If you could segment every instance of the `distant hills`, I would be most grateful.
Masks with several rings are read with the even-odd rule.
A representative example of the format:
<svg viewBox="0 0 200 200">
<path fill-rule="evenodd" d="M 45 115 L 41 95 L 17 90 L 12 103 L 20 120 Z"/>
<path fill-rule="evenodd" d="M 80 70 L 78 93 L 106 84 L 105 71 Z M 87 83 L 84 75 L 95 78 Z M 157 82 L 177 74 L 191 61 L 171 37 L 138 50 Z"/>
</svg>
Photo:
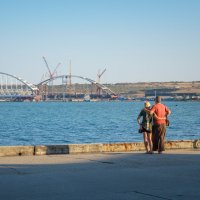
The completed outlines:
<svg viewBox="0 0 200 200">
<path fill-rule="evenodd" d="M 128 83 L 124 83 L 108 84 L 104 84 L 112 90 L 117 94 L 123 95 L 123 96 L 131 98 L 150 97 L 157 95 L 163 96 L 166 97 L 176 97 L 191 98 L 192 96 L 196 97 L 200 96 L 200 81 L 194 81 L 192 82 L 148 82 Z"/>
</svg>

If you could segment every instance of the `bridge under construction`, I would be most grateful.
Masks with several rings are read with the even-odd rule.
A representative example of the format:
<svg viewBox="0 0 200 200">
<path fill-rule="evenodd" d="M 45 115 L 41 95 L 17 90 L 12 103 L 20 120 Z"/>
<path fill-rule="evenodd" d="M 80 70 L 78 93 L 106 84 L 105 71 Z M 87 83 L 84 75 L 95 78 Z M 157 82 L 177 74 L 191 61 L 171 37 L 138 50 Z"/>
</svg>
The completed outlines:
<svg viewBox="0 0 200 200">
<path fill-rule="evenodd" d="M 2 72 L 0 72 L 0 101 L 34 101 L 32 100 L 41 101 L 39 100 L 46 101 L 50 101 L 54 100 L 63 101 L 80 100 L 84 100 L 85 96 L 89 96 L 89 98 L 94 99 L 105 98 L 109 98 L 114 95 L 116 95 L 115 92 L 110 89 L 104 85 L 87 77 L 69 74 L 69 75 L 52 76 L 44 80 L 37 84 L 33 84 L 28 81 L 17 76 Z"/>
</svg>

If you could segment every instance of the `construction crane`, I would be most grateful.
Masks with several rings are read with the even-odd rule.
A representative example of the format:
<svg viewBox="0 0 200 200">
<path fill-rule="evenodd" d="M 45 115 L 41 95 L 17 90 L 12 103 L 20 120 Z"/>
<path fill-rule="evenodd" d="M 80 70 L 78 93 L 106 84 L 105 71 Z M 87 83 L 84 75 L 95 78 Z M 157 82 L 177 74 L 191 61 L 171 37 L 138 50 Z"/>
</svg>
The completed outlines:
<svg viewBox="0 0 200 200">
<path fill-rule="evenodd" d="M 106 67 L 101 73 L 100 70 L 98 71 L 97 78 L 97 83 L 100 83 L 101 76 L 105 73 L 106 69 Z M 97 95 L 100 96 L 101 92 L 101 88 L 99 87 L 97 87 Z"/>
<path fill-rule="evenodd" d="M 98 71 L 97 78 L 98 78 L 97 82 L 100 83 L 100 79 L 103 74 L 105 73 L 106 69 L 106 67 L 101 73 L 100 70 Z"/>
<path fill-rule="evenodd" d="M 69 101 L 73 100 L 71 99 L 72 89 L 72 80 L 71 67 L 71 59 L 69 62 L 69 84 L 67 87 L 67 81 L 66 84 L 66 88 L 68 91 L 69 97 Z"/>
<path fill-rule="evenodd" d="M 43 55 L 43 59 L 48 70 L 49 76 L 50 79 L 54 78 L 55 74 L 56 75 L 58 67 L 62 64 L 60 63 L 58 63 L 56 67 L 52 73 L 51 71 L 45 57 Z"/>
<path fill-rule="evenodd" d="M 51 93 L 52 93 L 51 95 L 53 95 L 53 83 L 53 79 L 57 74 L 57 69 L 60 65 L 62 63 L 58 63 L 56 67 L 52 73 L 51 71 L 45 57 L 44 56 L 42 57 L 48 70 L 48 78 L 52 80 L 48 83 L 51 85 L 49 85 L 51 89 Z M 44 89 L 46 90 L 45 94 L 46 92 L 46 96 L 48 96 L 48 89 Z"/>
</svg>

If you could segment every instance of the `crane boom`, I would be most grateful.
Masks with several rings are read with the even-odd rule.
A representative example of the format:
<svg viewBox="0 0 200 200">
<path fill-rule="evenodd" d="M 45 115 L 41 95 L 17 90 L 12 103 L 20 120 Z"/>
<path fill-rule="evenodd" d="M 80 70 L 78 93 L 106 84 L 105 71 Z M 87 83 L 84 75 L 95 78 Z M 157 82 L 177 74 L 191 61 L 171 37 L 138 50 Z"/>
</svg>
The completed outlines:
<svg viewBox="0 0 200 200">
<path fill-rule="evenodd" d="M 58 63 L 52 74 L 52 78 L 56 73 L 58 68 L 61 64 L 62 63 Z"/>
<path fill-rule="evenodd" d="M 97 83 L 100 83 L 100 79 L 103 74 L 105 73 L 106 69 L 106 67 L 100 74 L 100 69 L 97 75 Z M 101 93 L 101 89 L 98 85 L 97 87 L 97 94 L 99 97 Z"/>
<path fill-rule="evenodd" d="M 47 62 L 44 56 L 43 55 L 43 59 L 45 63 L 49 73 L 50 78 L 52 78 L 52 74 L 49 67 Z"/>
<path fill-rule="evenodd" d="M 106 69 L 106 68 L 101 72 L 103 73 L 99 74 L 99 78 L 105 73 Z"/>
</svg>

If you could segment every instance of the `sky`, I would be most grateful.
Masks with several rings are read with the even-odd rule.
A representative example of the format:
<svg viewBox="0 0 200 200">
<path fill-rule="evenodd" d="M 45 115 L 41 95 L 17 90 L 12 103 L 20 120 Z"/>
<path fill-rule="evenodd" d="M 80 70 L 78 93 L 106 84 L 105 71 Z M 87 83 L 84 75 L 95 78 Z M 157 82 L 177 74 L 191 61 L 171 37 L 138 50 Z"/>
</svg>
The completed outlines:
<svg viewBox="0 0 200 200">
<path fill-rule="evenodd" d="M 71 60 L 71 71 L 72 75 L 84 76 L 96 80 L 97 78 L 97 73 L 103 71 L 106 67 L 106 71 L 101 78 L 101 83 L 120 83 L 180 81 L 200 81 L 200 0 L 0 0 L 0 72 L 6 73 L 18 76 L 36 84 L 40 82 L 44 74 L 47 76 L 47 69 L 44 61 L 42 57 L 46 57 L 50 70 L 53 72 L 57 65 L 61 63 L 57 70 L 57 75 L 62 75 L 69 74 L 69 64 Z"/>
</svg>

